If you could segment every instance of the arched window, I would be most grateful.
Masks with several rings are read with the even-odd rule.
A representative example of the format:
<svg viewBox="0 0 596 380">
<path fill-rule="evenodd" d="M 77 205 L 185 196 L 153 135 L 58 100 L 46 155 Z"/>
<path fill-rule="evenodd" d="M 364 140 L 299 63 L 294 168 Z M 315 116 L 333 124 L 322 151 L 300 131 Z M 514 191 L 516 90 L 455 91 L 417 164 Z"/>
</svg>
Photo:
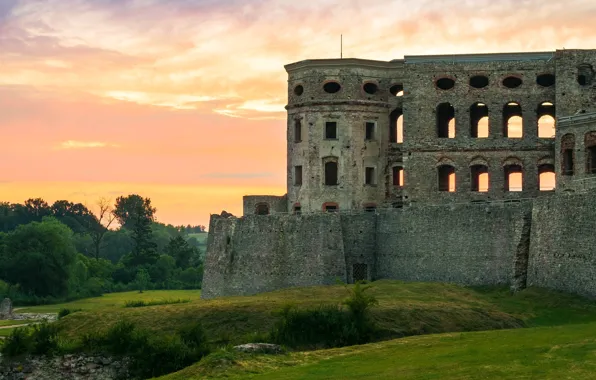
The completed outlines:
<svg viewBox="0 0 596 380">
<path fill-rule="evenodd" d="M 266 203 L 257 203 L 255 206 L 255 214 L 258 215 L 269 215 L 270 213 L 270 209 L 268 204 Z"/>
<path fill-rule="evenodd" d="M 539 173 L 538 182 L 540 191 L 551 191 L 555 189 L 556 180 L 555 173 L 555 168 L 553 163 L 551 159 L 544 159 L 539 162 L 538 169 L 538 175 Z"/>
<path fill-rule="evenodd" d="M 538 131 L 538 138 L 555 138 L 555 107 L 553 103 L 549 102 L 544 102 L 539 105 L 537 109 Z"/>
<path fill-rule="evenodd" d="M 488 166 L 480 164 L 477 164 L 470 166 L 471 180 L 471 192 L 488 192 L 489 188 L 489 171 Z"/>
<path fill-rule="evenodd" d="M 404 181 L 404 172 L 402 167 L 400 166 L 396 166 L 392 167 L 392 180 L 393 186 L 398 187 L 403 187 Z"/>
<path fill-rule="evenodd" d="M 585 151 L 586 163 L 585 174 L 596 174 L 596 131 L 592 131 L 585 134 L 584 141 Z"/>
<path fill-rule="evenodd" d="M 455 110 L 453 106 L 449 103 L 442 103 L 437 106 L 436 112 L 437 130 L 437 136 L 440 138 L 455 138 Z"/>
<path fill-rule="evenodd" d="M 470 133 L 472 138 L 487 138 L 489 135 L 489 127 L 488 108 L 486 104 L 482 103 L 474 103 L 470 108 L 470 116 L 471 128 Z"/>
<path fill-rule="evenodd" d="M 438 167 L 438 185 L 439 191 L 444 192 L 455 192 L 456 188 L 455 180 L 456 180 L 455 168 L 451 165 L 443 164 Z"/>
<path fill-rule="evenodd" d="M 504 190 L 507 192 L 519 192 L 523 191 L 523 166 L 521 161 L 517 158 L 512 157 L 507 159 L 506 159 L 503 165 L 504 173 Z"/>
<path fill-rule="evenodd" d="M 330 186 L 334 186 L 338 184 L 338 166 L 337 157 L 327 157 L 323 159 L 324 169 L 324 181 L 325 185 Z"/>
<path fill-rule="evenodd" d="M 299 203 L 295 203 L 293 206 L 293 213 L 296 215 L 301 215 L 301 204 Z"/>
<path fill-rule="evenodd" d="M 403 143 L 403 110 L 398 108 L 391 112 L 390 117 L 390 134 L 389 138 L 391 143 Z"/>
<path fill-rule="evenodd" d="M 513 102 L 509 102 L 504 106 L 503 111 L 503 133 L 504 137 L 513 138 L 519 138 L 523 137 L 523 127 L 522 110 L 521 106 L 517 103 Z"/>
<path fill-rule="evenodd" d="M 574 169 L 575 147 L 575 136 L 572 134 L 564 134 L 561 139 L 561 174 L 564 176 L 570 176 L 574 175 Z"/>
</svg>

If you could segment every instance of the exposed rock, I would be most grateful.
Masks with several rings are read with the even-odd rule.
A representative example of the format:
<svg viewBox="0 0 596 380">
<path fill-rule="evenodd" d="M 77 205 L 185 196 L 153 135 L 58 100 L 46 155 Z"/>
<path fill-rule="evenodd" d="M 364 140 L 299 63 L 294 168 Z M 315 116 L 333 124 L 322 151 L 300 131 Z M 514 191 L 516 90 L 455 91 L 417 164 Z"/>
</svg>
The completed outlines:
<svg viewBox="0 0 596 380">
<path fill-rule="evenodd" d="M 249 343 L 247 344 L 239 345 L 234 347 L 234 349 L 241 352 L 250 353 L 278 354 L 283 352 L 282 348 L 278 345 L 266 343 Z"/>
<path fill-rule="evenodd" d="M 0 304 L 0 319 L 12 319 L 13 313 L 13 309 L 12 302 L 9 298 L 5 298 Z"/>
<path fill-rule="evenodd" d="M 12 360 L 0 359 L 0 380 L 15 380 L 19 379 L 36 380 L 118 380 L 129 379 L 128 366 L 129 363 L 127 359 L 121 359 L 117 360 L 109 357 L 77 355 L 66 355 L 59 357 L 35 357 L 31 356 L 20 360 Z"/>
<path fill-rule="evenodd" d="M 18 320 L 40 320 L 50 322 L 57 320 L 57 314 L 53 313 L 15 313 L 9 318 L 5 318 L 3 319 Z"/>
</svg>

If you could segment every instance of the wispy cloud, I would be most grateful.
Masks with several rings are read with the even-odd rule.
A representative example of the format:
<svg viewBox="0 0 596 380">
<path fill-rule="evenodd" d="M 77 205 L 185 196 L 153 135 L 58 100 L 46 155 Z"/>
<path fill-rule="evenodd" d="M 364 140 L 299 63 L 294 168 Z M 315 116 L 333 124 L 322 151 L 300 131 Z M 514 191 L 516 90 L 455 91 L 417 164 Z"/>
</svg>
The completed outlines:
<svg viewBox="0 0 596 380">
<path fill-rule="evenodd" d="M 58 145 L 57 149 L 80 149 L 101 148 L 116 148 L 120 146 L 104 142 L 92 141 L 82 141 L 69 140 L 62 142 Z"/>
</svg>

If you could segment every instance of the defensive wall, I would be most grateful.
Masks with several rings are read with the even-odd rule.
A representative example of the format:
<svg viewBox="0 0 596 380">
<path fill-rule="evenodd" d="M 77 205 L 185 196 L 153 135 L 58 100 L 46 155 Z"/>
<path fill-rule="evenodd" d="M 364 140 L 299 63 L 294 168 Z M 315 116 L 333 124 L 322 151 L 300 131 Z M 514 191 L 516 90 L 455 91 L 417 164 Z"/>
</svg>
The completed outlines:
<svg viewBox="0 0 596 380">
<path fill-rule="evenodd" d="M 212 215 L 210 226 L 202 298 L 238 295 L 248 295 L 290 287 L 335 284 L 337 280 L 352 283 L 355 279 L 453 282 L 468 285 L 508 285 L 515 289 L 530 286 L 546 287 L 596 297 L 596 190 L 590 189 L 583 192 L 552 195 L 529 200 L 441 205 L 414 205 L 401 209 L 384 209 L 373 212 L 347 212 L 302 214 L 249 215 L 240 218 Z"/>
<path fill-rule="evenodd" d="M 520 201 L 515 203 L 497 202 L 483 204 L 417 205 L 401 209 L 386 209 L 373 212 L 359 212 L 314 213 L 298 215 L 248 215 L 240 218 L 211 216 L 202 298 L 235 295 L 248 295 L 288 287 L 332 284 L 339 280 L 350 283 L 358 279 L 374 280 L 384 278 L 414 281 L 437 281 L 479 285 L 513 284 L 518 277 L 516 265 L 520 256 L 527 259 L 530 228 L 531 201 Z"/>
</svg>

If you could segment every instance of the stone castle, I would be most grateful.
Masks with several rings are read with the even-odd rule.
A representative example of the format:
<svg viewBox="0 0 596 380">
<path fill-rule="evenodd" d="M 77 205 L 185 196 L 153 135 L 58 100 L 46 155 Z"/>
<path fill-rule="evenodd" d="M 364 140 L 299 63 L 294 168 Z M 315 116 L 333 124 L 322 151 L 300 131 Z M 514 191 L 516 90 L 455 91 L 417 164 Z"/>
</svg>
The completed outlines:
<svg viewBox="0 0 596 380">
<path fill-rule="evenodd" d="M 596 50 L 558 50 L 554 52 L 413 56 L 387 62 L 357 59 L 307 60 L 287 65 L 288 79 L 287 158 L 287 194 L 283 196 L 244 196 L 244 217 L 211 215 L 202 297 L 249 294 L 289 287 L 389 278 L 412 281 L 446 281 L 467 284 L 507 284 L 517 289 L 536 284 L 596 297 Z"/>
</svg>

